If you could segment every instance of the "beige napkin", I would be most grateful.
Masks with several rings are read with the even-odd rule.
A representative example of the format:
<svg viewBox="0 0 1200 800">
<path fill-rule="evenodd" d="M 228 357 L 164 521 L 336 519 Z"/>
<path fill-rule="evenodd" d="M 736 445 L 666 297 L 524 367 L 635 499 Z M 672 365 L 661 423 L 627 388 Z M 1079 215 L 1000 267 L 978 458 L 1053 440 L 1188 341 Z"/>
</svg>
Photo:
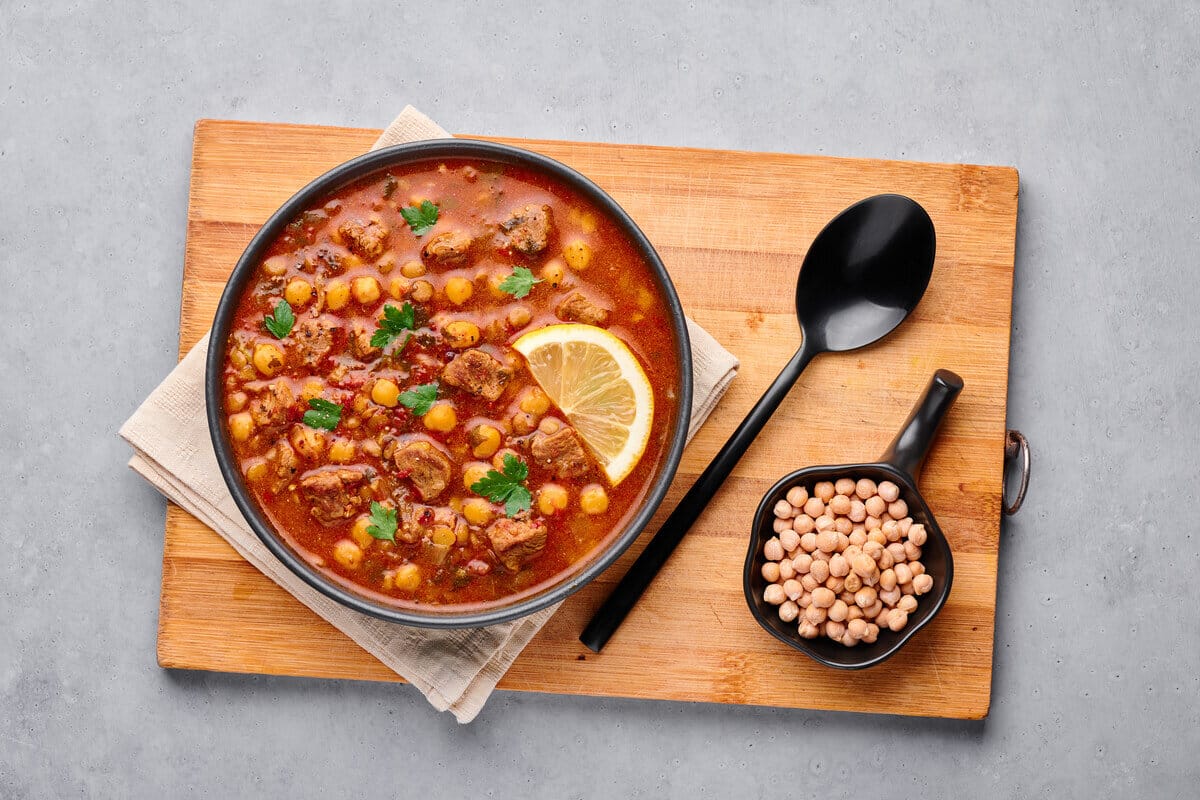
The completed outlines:
<svg viewBox="0 0 1200 800">
<path fill-rule="evenodd" d="M 476 716 L 511 663 L 558 607 L 551 607 L 517 621 L 483 628 L 443 631 L 408 627 L 386 622 L 346 608 L 309 587 L 276 559 L 249 528 L 229 493 L 220 473 L 207 428 L 204 383 L 208 335 L 202 338 L 124 424 L 119 433 L 136 450 L 128 464 L 165 495 L 222 536 L 245 559 L 421 691 L 436 709 L 451 711 L 460 723 L 469 722 Z M 703 329 L 688 319 L 693 354 L 694 396 L 688 439 L 701 426 L 734 377 L 740 363 Z M 450 136 L 429 119 L 409 105 L 381 136 L 372 149 L 404 142 Z"/>
</svg>

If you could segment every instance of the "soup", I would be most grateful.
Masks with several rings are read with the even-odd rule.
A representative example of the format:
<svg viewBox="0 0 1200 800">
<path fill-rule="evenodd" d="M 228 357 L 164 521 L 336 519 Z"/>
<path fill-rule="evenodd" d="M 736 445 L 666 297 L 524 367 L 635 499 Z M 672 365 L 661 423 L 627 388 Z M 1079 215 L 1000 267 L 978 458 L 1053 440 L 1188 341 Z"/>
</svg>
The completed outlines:
<svg viewBox="0 0 1200 800">
<path fill-rule="evenodd" d="M 381 171 L 341 189 L 299 214 L 269 248 L 240 299 L 228 337 L 223 374 L 225 428 L 250 495 L 281 536 L 314 567 L 370 599 L 401 606 L 471 607 L 528 596 L 586 562 L 635 515 L 667 450 L 679 376 L 669 314 L 651 270 L 620 228 L 574 191 L 531 170 L 479 160 L 440 160 Z"/>
</svg>

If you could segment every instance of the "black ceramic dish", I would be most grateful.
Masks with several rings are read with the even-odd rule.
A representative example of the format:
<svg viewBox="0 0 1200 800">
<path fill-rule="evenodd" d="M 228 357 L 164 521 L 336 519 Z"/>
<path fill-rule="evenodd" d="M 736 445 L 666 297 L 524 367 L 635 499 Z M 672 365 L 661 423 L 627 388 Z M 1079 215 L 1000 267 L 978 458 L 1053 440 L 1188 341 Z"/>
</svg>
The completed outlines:
<svg viewBox="0 0 1200 800">
<path fill-rule="evenodd" d="M 206 397 L 209 429 L 222 475 L 237 505 L 256 534 L 278 559 L 309 585 L 349 608 L 397 623 L 433 628 L 458 628 L 491 625 L 519 618 L 558 602 L 581 588 L 613 563 L 637 537 L 660 504 L 676 472 L 685 442 L 692 397 L 691 349 L 681 305 L 663 263 L 648 239 L 628 214 L 600 188 L 578 172 L 545 156 L 505 145 L 474 140 L 452 139 L 426 141 L 380 149 L 341 164 L 304 187 L 271 216 L 251 241 L 232 272 L 215 315 L 207 356 Z M 390 167 L 437 160 L 466 158 L 516 166 L 544 174 L 579 193 L 616 223 L 637 249 L 655 278 L 670 315 L 680 376 L 675 388 L 678 401 L 662 463 L 641 507 L 623 530 L 610 538 L 605 548 L 541 593 L 512 602 L 499 601 L 464 613 L 388 605 L 368 599 L 313 568 L 279 536 L 248 493 L 228 439 L 223 411 L 221 368 L 225 361 L 228 333 L 242 292 L 258 267 L 264 253 L 289 222 L 320 199 L 365 176 Z"/>
<path fill-rule="evenodd" d="M 827 666 L 842 669 L 860 669 L 877 665 L 893 655 L 940 611 L 949 594 L 953 579 L 953 560 L 948 542 L 916 486 L 919 470 L 941 423 L 963 386 L 962 378 L 947 370 L 938 370 L 901 429 L 879 461 L 872 463 L 810 467 L 792 472 L 780 479 L 765 495 L 756 512 L 745 562 L 743 581 L 746 600 L 757 622 L 776 638 Z M 773 535 L 774 506 L 793 486 L 804 485 L 810 489 L 818 481 L 835 481 L 840 477 L 868 478 L 877 482 L 888 480 L 896 483 L 915 523 L 923 524 L 929 534 L 920 559 L 934 580 L 933 591 L 919 598 L 918 608 L 910 615 L 908 625 L 898 633 L 882 629 L 876 642 L 850 648 L 822 636 L 812 639 L 801 638 L 797 631 L 797 622 L 785 623 L 778 616 L 777 607 L 766 603 L 762 596 L 767 583 L 761 573 L 764 545 Z"/>
</svg>

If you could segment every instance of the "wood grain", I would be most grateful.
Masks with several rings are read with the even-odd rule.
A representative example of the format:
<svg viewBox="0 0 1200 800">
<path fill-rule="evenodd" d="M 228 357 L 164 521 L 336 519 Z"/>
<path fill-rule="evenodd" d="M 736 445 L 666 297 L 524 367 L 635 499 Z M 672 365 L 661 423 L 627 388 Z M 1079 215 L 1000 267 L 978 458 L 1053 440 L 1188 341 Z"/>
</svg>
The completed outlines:
<svg viewBox="0 0 1200 800">
<path fill-rule="evenodd" d="M 811 239 L 832 216 L 859 198 L 882 192 L 903 192 L 924 205 L 936 225 L 939 249 L 929 290 L 911 320 L 886 341 L 864 351 L 814 362 L 603 654 L 593 655 L 575 637 L 643 545 L 639 542 L 608 572 L 569 600 L 514 664 L 499 686 L 506 689 L 971 718 L 986 716 L 990 696 L 1018 177 L 1011 168 L 564 142 L 500 139 L 561 160 L 593 178 L 638 220 L 665 260 L 687 312 L 743 361 L 737 380 L 684 455 L 678 477 L 651 531 L 680 497 L 793 352 L 798 337 L 791 300 L 796 275 Z M 757 499 L 782 473 L 801 465 L 871 460 L 881 452 L 936 367 L 958 371 L 967 385 L 931 454 L 922 478 L 923 489 L 955 551 L 956 573 L 952 596 L 940 616 L 889 663 L 860 673 L 841 673 L 818 666 L 760 631 L 745 607 L 739 584 L 745 539 Z M 158 653 L 165 667 L 396 681 L 398 677 L 244 561 L 214 533 L 173 505 L 167 515 Z M 330 167 L 368 149 L 379 132 L 371 130 L 204 120 L 196 124 L 181 315 L 180 356 L 207 331 L 226 278 L 257 227 L 296 190 Z"/>
</svg>

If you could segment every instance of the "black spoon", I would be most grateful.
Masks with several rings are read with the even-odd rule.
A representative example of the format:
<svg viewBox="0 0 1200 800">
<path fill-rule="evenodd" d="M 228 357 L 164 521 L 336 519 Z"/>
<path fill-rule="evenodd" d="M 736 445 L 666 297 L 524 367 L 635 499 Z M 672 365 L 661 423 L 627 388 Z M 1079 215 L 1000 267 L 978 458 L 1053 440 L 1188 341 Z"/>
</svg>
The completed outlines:
<svg viewBox="0 0 1200 800">
<path fill-rule="evenodd" d="M 852 205 L 827 224 L 814 240 L 804 260 L 797 283 L 796 306 L 802 337 L 801 346 L 661 527 L 580 636 L 580 640 L 595 653 L 603 648 L 790 390 L 808 363 L 819 353 L 851 351 L 873 343 L 890 333 L 906 318 L 922 297 L 932 273 L 935 250 L 935 233 L 931 219 L 919 203 L 899 195 L 877 195 Z"/>
</svg>

